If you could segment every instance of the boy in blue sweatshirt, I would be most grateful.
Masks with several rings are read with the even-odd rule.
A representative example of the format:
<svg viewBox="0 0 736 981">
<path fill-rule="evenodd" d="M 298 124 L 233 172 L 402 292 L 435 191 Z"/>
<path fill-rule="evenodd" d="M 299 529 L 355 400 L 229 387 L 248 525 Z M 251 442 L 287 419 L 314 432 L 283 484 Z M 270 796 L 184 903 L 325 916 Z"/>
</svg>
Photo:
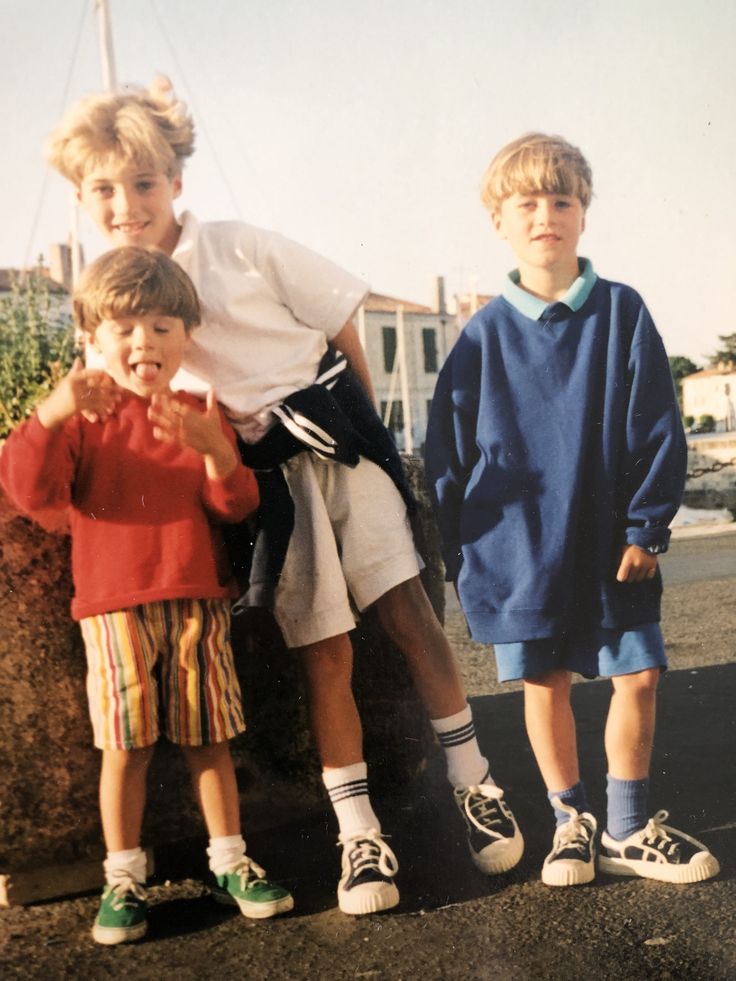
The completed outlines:
<svg viewBox="0 0 736 981">
<path fill-rule="evenodd" d="M 657 682 L 667 663 L 659 624 L 662 583 L 656 556 L 667 549 L 670 523 L 680 503 L 686 471 L 686 444 L 664 347 L 641 297 L 628 286 L 600 279 L 576 251 L 592 192 L 591 169 L 578 149 L 558 137 L 533 133 L 518 139 L 497 153 L 484 176 L 482 196 L 498 235 L 509 242 L 518 263 L 501 292 L 469 321 L 440 373 L 427 432 L 426 467 L 441 530 L 448 581 L 454 581 L 473 639 L 494 644 L 499 680 L 523 679 L 527 731 L 558 825 L 541 880 L 552 887 L 582 884 L 594 878 L 596 821 L 589 809 L 580 775 L 570 693 L 572 674 L 611 677 L 613 692 L 605 728 L 608 812 L 597 864 L 604 872 L 676 882 L 696 882 L 718 874 L 719 864 L 703 844 L 665 824 L 666 810 L 648 818 L 649 769 L 653 741 Z"/>
</svg>

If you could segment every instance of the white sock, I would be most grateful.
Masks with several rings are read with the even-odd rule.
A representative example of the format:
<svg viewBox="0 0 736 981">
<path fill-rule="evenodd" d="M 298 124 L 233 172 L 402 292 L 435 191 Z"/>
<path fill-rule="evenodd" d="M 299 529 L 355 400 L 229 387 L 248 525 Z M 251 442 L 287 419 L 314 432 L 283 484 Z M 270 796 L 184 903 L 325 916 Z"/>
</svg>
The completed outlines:
<svg viewBox="0 0 736 981">
<path fill-rule="evenodd" d="M 351 765 L 322 771 L 322 778 L 338 821 L 341 839 L 373 829 L 380 832 L 380 823 L 372 807 L 368 793 L 367 765 L 364 761 Z"/>
<path fill-rule="evenodd" d="M 430 720 L 433 728 L 445 753 L 448 779 L 455 787 L 465 787 L 482 783 L 493 784 L 487 759 L 482 756 L 477 741 L 470 707 L 467 705 L 462 711 L 446 718 Z"/>
<path fill-rule="evenodd" d="M 147 867 L 146 856 L 141 847 L 114 852 L 108 852 L 103 865 L 107 885 L 113 886 L 129 877 L 141 884 L 145 884 Z"/>
<path fill-rule="evenodd" d="M 221 875 L 233 870 L 244 856 L 246 851 L 246 845 L 242 835 L 234 835 L 210 838 L 207 850 L 210 870 L 216 875 Z"/>
</svg>

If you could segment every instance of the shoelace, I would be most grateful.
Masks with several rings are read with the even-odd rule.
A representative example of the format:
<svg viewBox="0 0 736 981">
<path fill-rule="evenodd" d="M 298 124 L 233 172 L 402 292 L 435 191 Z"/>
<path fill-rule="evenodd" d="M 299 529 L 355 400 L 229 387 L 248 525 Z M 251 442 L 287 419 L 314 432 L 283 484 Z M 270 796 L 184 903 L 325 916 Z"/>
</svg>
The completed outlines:
<svg viewBox="0 0 736 981">
<path fill-rule="evenodd" d="M 487 832 L 492 831 L 494 825 L 501 825 L 505 817 L 500 795 L 502 792 L 496 786 L 480 784 L 468 787 L 467 794 L 463 803 L 463 808 L 469 822 L 481 832 Z"/>
<path fill-rule="evenodd" d="M 378 831 L 372 829 L 367 832 L 339 841 L 338 846 L 343 845 L 347 850 L 352 872 L 355 877 L 368 868 L 376 868 L 384 876 L 388 878 L 395 876 L 398 870 L 398 863 L 395 856 Z"/>
<path fill-rule="evenodd" d="M 665 850 L 666 846 L 671 843 L 673 851 L 678 848 L 678 843 L 673 840 L 671 836 L 667 833 L 669 829 L 662 823 L 667 820 L 669 816 L 669 812 L 665 810 L 660 810 L 649 820 L 643 831 L 643 842 L 648 845 L 655 848 L 660 851 Z"/>
<path fill-rule="evenodd" d="M 569 814 L 569 820 L 558 828 L 555 834 L 556 848 L 561 850 L 561 846 L 578 850 L 582 853 L 586 852 L 594 829 L 586 822 L 582 818 L 575 808 L 562 801 L 559 797 L 554 797 L 553 805 Z"/>
<path fill-rule="evenodd" d="M 266 878 L 266 871 L 253 860 L 246 855 L 241 858 L 237 864 L 228 874 L 240 875 L 240 884 L 241 890 L 245 891 L 252 876 L 257 880 L 261 880 Z"/>
<path fill-rule="evenodd" d="M 110 892 L 115 898 L 111 903 L 111 908 L 117 912 L 126 907 L 133 907 L 137 903 L 129 902 L 126 897 L 131 893 L 139 902 L 145 902 L 147 898 L 147 894 L 145 888 L 127 873 L 113 871 L 110 875 L 118 879 L 110 887 Z"/>
</svg>

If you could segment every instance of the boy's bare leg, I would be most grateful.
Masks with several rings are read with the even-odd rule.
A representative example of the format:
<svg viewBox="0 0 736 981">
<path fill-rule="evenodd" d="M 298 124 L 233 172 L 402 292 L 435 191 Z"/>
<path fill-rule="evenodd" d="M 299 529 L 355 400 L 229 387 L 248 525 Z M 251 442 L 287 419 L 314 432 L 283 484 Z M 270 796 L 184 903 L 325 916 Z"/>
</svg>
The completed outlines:
<svg viewBox="0 0 736 981">
<path fill-rule="evenodd" d="M 399 902 L 399 894 L 393 880 L 398 867 L 395 857 L 381 835 L 380 822 L 373 810 L 368 791 L 367 768 L 363 757 L 362 728 L 352 689 L 353 650 L 349 638 L 345 633 L 299 648 L 305 673 L 310 726 L 322 765 L 322 777 L 339 825 L 340 841 L 343 846 L 341 876 L 337 889 L 339 909 L 351 915 L 359 915 L 392 908 Z"/>
<path fill-rule="evenodd" d="M 211 745 L 182 747 L 190 769 L 195 791 L 207 828 L 210 838 L 241 835 L 239 800 L 236 778 L 229 743 L 225 741 Z"/>
<path fill-rule="evenodd" d="M 349 637 L 344 633 L 298 648 L 304 666 L 308 700 L 308 711 L 310 727 L 323 769 L 333 769 L 351 765 L 363 761 L 362 728 L 352 689 L 353 650 Z"/>
<path fill-rule="evenodd" d="M 580 782 L 575 723 L 570 702 L 571 672 L 556 669 L 532 679 L 524 679 L 524 702 L 526 729 L 540 771 L 548 791 L 560 791 L 574 786 Z"/>
<path fill-rule="evenodd" d="M 660 675 L 658 667 L 612 678 L 613 690 L 605 731 L 605 745 L 609 774 L 620 780 L 639 780 L 648 777 L 649 773 L 655 728 L 657 687 Z"/>
<path fill-rule="evenodd" d="M 211 886 L 216 901 L 238 906 L 243 914 L 250 918 L 268 918 L 293 909 L 293 898 L 286 889 L 266 879 L 264 870 L 247 856 L 245 842 L 241 833 L 239 798 L 236 777 L 228 741 L 203 746 L 182 746 L 183 751 L 191 772 L 195 791 L 209 834 L 208 856 L 210 869 L 215 877 L 215 884 Z"/>
<path fill-rule="evenodd" d="M 455 715 L 466 707 L 466 694 L 453 651 L 436 616 L 419 577 L 417 576 L 392 588 L 377 600 L 375 605 L 383 628 L 405 657 L 412 678 L 431 719 L 440 719 Z"/>
<path fill-rule="evenodd" d="M 126 750 L 103 750 L 100 784 L 100 809 L 105 843 L 108 852 L 119 852 L 136 848 L 140 845 L 141 829 L 146 796 L 146 782 L 147 772 L 153 753 L 153 746 L 140 749 Z"/>
</svg>

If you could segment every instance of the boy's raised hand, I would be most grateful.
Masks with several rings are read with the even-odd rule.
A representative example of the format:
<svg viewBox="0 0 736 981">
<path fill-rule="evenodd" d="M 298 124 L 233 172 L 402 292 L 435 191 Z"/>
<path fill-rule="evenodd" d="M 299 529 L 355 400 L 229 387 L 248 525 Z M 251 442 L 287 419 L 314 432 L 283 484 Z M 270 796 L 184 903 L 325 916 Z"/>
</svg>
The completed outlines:
<svg viewBox="0 0 736 981">
<path fill-rule="evenodd" d="M 640 582 L 654 578 L 657 566 L 657 555 L 651 555 L 643 549 L 635 545 L 628 545 L 623 548 L 621 559 L 616 578 L 620 582 Z"/>
<path fill-rule="evenodd" d="M 111 415 L 121 397 L 121 391 L 111 377 L 100 369 L 86 369 L 80 359 L 75 359 L 72 367 L 48 397 L 38 406 L 37 415 L 44 428 L 51 429 L 61 425 L 75 415 L 81 413 L 91 422 L 103 421 Z"/>
<path fill-rule="evenodd" d="M 215 479 L 224 479 L 236 469 L 238 461 L 234 448 L 224 434 L 214 392 L 210 390 L 207 394 L 205 411 L 181 402 L 170 394 L 162 393 L 153 395 L 148 412 L 155 438 L 185 446 L 204 456 L 208 477 Z"/>
</svg>

